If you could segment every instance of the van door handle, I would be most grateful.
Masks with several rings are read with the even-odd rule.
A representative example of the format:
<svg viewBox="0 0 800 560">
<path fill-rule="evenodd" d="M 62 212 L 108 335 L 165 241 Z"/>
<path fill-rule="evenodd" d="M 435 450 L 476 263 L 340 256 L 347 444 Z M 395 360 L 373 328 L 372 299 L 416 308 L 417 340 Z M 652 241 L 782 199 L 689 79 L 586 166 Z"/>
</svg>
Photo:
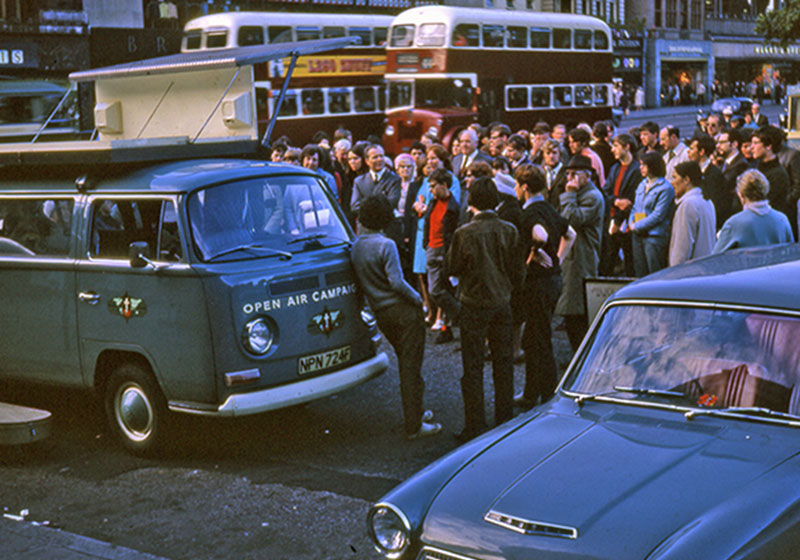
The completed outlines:
<svg viewBox="0 0 800 560">
<path fill-rule="evenodd" d="M 96 293 L 92 292 L 82 292 L 78 294 L 78 296 L 80 301 L 86 303 L 90 305 L 96 305 L 100 300 L 100 295 Z"/>
</svg>

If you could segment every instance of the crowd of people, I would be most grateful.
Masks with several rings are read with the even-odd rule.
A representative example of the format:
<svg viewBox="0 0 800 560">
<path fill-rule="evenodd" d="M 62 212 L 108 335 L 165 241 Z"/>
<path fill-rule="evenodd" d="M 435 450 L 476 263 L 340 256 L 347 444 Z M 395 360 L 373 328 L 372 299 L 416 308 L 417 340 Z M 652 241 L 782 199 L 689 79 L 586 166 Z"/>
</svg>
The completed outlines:
<svg viewBox="0 0 800 560">
<path fill-rule="evenodd" d="M 572 129 L 539 121 L 531 130 L 513 131 L 504 123 L 474 124 L 461 131 L 448 150 L 430 133 L 411 145 L 410 151 L 388 159 L 378 137 L 355 143 L 347 131 L 338 130 L 332 140 L 322 134 L 302 150 L 290 147 L 287 141 L 276 143 L 273 160 L 293 162 L 319 171 L 359 234 L 351 253 L 359 284 L 398 358 L 406 433 L 410 439 L 438 433 L 442 427 L 423 406 L 422 360 L 426 327 L 438 331 L 435 343 L 452 342 L 454 327 L 460 330 L 465 424 L 457 439 L 466 441 L 486 430 L 482 378 L 484 358 L 492 361 L 495 396 L 495 422 L 500 423 L 512 417 L 514 407 L 526 409 L 551 397 L 559 375 L 552 344 L 553 316 L 559 316 L 574 351 L 588 329 L 583 279 L 600 276 L 638 277 L 684 262 L 736 248 L 794 242 L 797 236 L 800 189 L 800 153 L 786 145 L 782 131 L 766 122 L 755 103 L 748 123 L 719 113 L 698 121 L 697 129 L 684 136 L 677 127 L 650 121 L 635 129 L 616 132 L 610 123 L 581 124 Z M 513 361 L 525 361 L 525 388 L 514 396 Z"/>
</svg>

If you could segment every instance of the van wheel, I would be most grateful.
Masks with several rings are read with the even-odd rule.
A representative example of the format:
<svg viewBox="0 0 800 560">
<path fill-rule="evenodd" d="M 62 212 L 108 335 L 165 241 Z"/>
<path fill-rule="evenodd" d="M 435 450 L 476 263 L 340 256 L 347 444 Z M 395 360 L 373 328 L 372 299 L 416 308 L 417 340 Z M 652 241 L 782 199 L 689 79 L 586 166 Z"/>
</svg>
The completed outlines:
<svg viewBox="0 0 800 560">
<path fill-rule="evenodd" d="M 160 389 L 148 371 L 133 363 L 127 363 L 118 366 L 109 379 L 106 387 L 105 398 L 106 412 L 112 433 L 119 438 L 127 449 L 135 454 L 146 455 L 155 452 L 164 438 L 167 411 L 166 402 Z"/>
</svg>

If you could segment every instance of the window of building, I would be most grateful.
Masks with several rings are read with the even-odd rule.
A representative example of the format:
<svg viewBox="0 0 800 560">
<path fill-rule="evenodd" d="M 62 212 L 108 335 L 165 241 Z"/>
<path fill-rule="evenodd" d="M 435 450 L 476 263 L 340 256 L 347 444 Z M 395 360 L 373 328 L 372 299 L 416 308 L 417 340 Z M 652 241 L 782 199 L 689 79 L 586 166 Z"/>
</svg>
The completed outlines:
<svg viewBox="0 0 800 560">
<path fill-rule="evenodd" d="M 702 26 L 702 4 L 701 0 L 692 0 L 691 15 L 691 29 L 699 30 Z"/>
<path fill-rule="evenodd" d="M 672 28 L 677 27 L 677 0 L 666 0 L 666 12 L 665 27 Z"/>
<path fill-rule="evenodd" d="M 451 38 L 452 46 L 457 47 L 478 47 L 480 44 L 480 32 L 478 24 L 458 24 L 454 30 Z"/>
<path fill-rule="evenodd" d="M 654 17 L 654 26 L 657 28 L 662 27 L 663 18 L 663 14 L 662 1 L 664 0 L 655 0 Z"/>
<path fill-rule="evenodd" d="M 689 0 L 680 0 L 680 18 L 679 25 L 681 29 L 689 29 Z"/>
<path fill-rule="evenodd" d="M 508 109 L 523 109 L 528 107 L 528 86 L 509 86 L 506 91 L 507 96 L 506 103 Z"/>
</svg>

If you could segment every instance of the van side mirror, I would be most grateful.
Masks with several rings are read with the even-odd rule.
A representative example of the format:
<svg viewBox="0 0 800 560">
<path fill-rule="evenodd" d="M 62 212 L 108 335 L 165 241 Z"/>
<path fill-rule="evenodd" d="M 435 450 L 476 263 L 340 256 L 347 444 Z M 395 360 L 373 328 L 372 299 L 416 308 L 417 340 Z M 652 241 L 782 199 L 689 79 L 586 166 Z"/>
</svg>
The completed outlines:
<svg viewBox="0 0 800 560">
<path fill-rule="evenodd" d="M 153 264 L 150 255 L 150 248 L 148 243 L 144 241 L 131 242 L 129 246 L 129 257 L 131 268 L 143 268 L 149 264 Z"/>
</svg>

